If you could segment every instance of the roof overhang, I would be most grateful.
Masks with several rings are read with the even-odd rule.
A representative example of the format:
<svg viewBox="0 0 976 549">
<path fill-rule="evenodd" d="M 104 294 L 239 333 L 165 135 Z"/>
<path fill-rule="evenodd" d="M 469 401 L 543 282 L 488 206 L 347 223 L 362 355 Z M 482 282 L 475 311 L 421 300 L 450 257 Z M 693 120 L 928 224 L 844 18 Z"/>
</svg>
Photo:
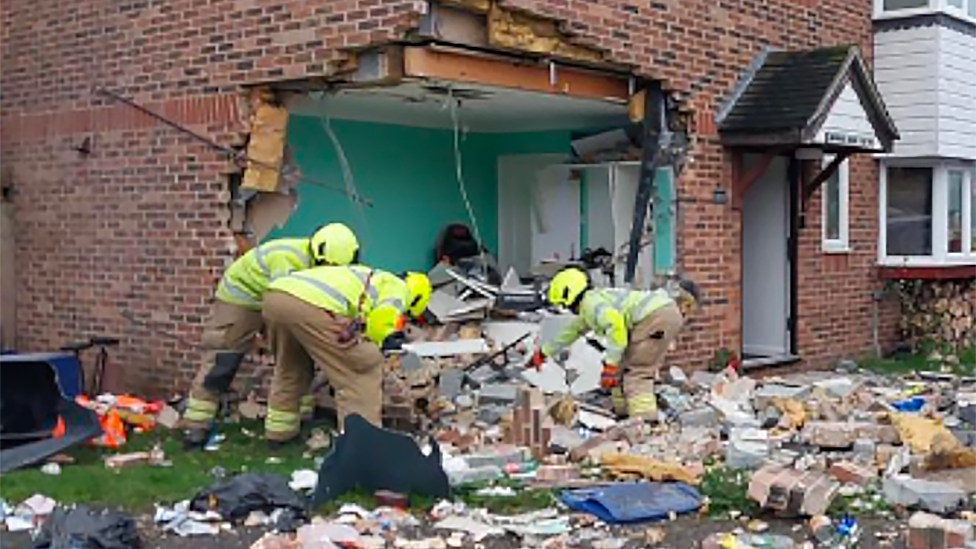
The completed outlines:
<svg viewBox="0 0 976 549">
<path fill-rule="evenodd" d="M 716 120 L 723 146 L 758 150 L 774 148 L 784 150 L 799 148 L 815 148 L 831 154 L 866 152 L 870 153 L 889 152 L 899 135 L 856 45 L 848 47 L 790 52 L 763 52 L 754 61 L 736 88 L 730 100 L 720 109 Z"/>
</svg>

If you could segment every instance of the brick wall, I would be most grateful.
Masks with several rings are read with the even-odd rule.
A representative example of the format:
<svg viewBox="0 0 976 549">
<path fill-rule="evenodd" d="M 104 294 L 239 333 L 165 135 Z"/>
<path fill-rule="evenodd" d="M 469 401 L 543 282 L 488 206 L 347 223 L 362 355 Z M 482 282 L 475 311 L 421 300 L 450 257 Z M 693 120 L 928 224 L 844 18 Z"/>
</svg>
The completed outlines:
<svg viewBox="0 0 976 549">
<path fill-rule="evenodd" d="M 233 247 L 227 225 L 226 159 L 200 143 L 91 93 L 102 85 L 155 108 L 226 144 L 242 127 L 235 94 L 243 84 L 328 74 L 343 57 L 340 49 L 396 39 L 415 24 L 426 3 L 418 0 L 75 0 L 6 0 L 0 8 L 0 61 L 3 90 L 1 127 L 3 184 L 14 184 L 18 281 L 18 342 L 21 349 L 46 349 L 96 333 L 112 333 L 124 338 L 117 356 L 132 384 L 167 392 L 173 380 L 184 381 L 200 359 L 194 347 L 207 312 L 206 300 Z M 582 42 L 606 49 L 613 61 L 637 64 L 641 73 L 661 77 L 698 111 L 699 129 L 688 166 L 680 181 L 681 215 L 679 250 L 686 271 L 704 283 L 710 302 L 682 339 L 682 360 L 699 364 L 718 346 L 738 347 L 741 219 L 730 207 L 710 204 L 714 187 L 730 189 L 731 165 L 709 121 L 716 105 L 760 47 L 802 48 L 855 41 L 870 59 L 869 0 L 661 0 L 655 1 L 505 0 L 503 5 L 558 19 Z M 801 239 L 800 347 L 813 364 L 864 350 L 870 342 L 870 296 L 877 221 L 875 167 L 870 159 L 857 159 L 851 176 L 852 252 L 843 267 L 819 253 L 819 196 L 815 197 Z M 87 136 L 92 137 L 92 153 L 86 157 L 73 150 Z M 894 321 L 886 307 L 881 334 L 887 339 Z M 137 324 L 124 319 L 121 313 L 134 314 Z"/>
</svg>

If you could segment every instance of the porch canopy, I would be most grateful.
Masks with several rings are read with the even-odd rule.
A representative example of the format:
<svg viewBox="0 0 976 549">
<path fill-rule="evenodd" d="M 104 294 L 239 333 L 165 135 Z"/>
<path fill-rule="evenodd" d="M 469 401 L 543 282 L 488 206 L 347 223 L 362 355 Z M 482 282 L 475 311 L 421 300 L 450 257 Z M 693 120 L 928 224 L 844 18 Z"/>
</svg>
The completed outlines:
<svg viewBox="0 0 976 549">
<path fill-rule="evenodd" d="M 783 155 L 801 159 L 816 159 L 825 154 L 833 154 L 834 158 L 819 174 L 803 184 L 803 195 L 806 200 L 820 184 L 829 178 L 850 154 L 890 152 L 898 133 L 857 46 L 838 46 L 811 50 L 791 51 L 764 51 L 753 60 L 730 97 L 715 116 L 722 144 L 738 153 L 736 164 L 741 167 L 741 152 L 764 153 L 764 161 L 749 174 L 738 174 L 736 187 L 747 187 L 750 179 L 759 178 L 773 156 Z"/>
<path fill-rule="evenodd" d="M 775 147 L 814 147 L 829 153 L 852 152 L 888 152 L 898 137 L 898 133 L 856 46 L 840 46 L 803 51 L 779 51 L 760 54 L 737 87 L 731 99 L 718 113 L 717 121 L 723 144 L 730 147 L 762 148 Z"/>
</svg>

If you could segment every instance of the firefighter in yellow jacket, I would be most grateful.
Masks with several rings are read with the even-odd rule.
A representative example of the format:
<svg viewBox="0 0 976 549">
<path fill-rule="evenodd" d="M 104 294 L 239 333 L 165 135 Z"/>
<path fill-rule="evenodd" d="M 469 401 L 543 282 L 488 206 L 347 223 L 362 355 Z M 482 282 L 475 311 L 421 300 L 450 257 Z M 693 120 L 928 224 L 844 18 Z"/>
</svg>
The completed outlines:
<svg viewBox="0 0 976 549">
<path fill-rule="evenodd" d="M 319 267 L 296 273 L 272 282 L 264 296 L 262 312 L 275 358 L 275 370 L 270 389 L 264 436 L 275 446 L 296 438 L 300 428 L 299 397 L 307 392 L 314 376 L 314 364 L 321 367 L 330 386 L 334 389 L 340 429 L 346 416 L 356 413 L 377 426 L 381 423 L 383 359 L 380 347 L 386 338 L 403 327 L 405 312 L 416 318 L 422 315 L 430 298 L 431 286 L 426 274 L 408 273 L 403 279 L 387 272 L 360 265 L 343 267 Z"/>
<path fill-rule="evenodd" d="M 680 282 L 674 296 L 664 289 L 649 291 L 636 291 L 615 288 L 595 289 L 584 271 L 569 267 L 559 272 L 552 280 L 547 293 L 548 301 L 553 305 L 567 308 L 578 317 L 534 354 L 533 363 L 539 367 L 547 356 L 554 356 L 565 350 L 584 333 L 591 331 L 605 340 L 606 347 L 600 386 L 617 396 L 623 396 L 626 404 L 615 402 L 618 413 L 655 421 L 657 415 L 657 406 L 653 383 L 671 343 L 677 336 L 685 319 L 700 300 L 700 290 L 696 284 L 685 279 Z"/>
<path fill-rule="evenodd" d="M 186 411 L 183 416 L 184 442 L 187 447 L 201 446 L 205 441 L 207 432 L 218 410 L 220 395 L 227 392 L 255 336 L 262 328 L 261 301 L 270 284 L 284 276 L 319 265 L 347 265 L 356 261 L 359 245 L 354 233 L 342 223 L 331 223 L 317 229 L 310 238 L 286 238 L 270 241 L 250 250 L 231 264 L 218 284 L 211 318 L 203 334 L 203 348 L 216 351 L 214 361 L 201 368 L 194 379 Z M 303 401 L 307 414 L 312 412 L 315 400 L 308 394 Z"/>
</svg>

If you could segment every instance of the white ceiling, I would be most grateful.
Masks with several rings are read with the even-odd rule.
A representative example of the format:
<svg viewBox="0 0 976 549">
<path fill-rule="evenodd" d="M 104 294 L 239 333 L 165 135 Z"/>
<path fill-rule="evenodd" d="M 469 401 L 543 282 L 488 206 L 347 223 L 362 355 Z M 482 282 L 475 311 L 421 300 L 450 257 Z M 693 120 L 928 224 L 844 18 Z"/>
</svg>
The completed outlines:
<svg viewBox="0 0 976 549">
<path fill-rule="evenodd" d="M 594 100 L 502 88 L 453 83 L 452 95 L 461 99 L 457 113 L 460 126 L 471 132 L 490 133 L 599 128 L 627 124 L 627 104 L 604 100 Z M 332 94 L 313 94 L 297 100 L 289 106 L 291 113 L 300 115 L 327 116 L 331 118 L 435 128 L 452 128 L 452 119 L 448 101 L 448 85 L 426 80 L 414 80 L 387 87 L 355 88 L 342 89 Z"/>
</svg>

